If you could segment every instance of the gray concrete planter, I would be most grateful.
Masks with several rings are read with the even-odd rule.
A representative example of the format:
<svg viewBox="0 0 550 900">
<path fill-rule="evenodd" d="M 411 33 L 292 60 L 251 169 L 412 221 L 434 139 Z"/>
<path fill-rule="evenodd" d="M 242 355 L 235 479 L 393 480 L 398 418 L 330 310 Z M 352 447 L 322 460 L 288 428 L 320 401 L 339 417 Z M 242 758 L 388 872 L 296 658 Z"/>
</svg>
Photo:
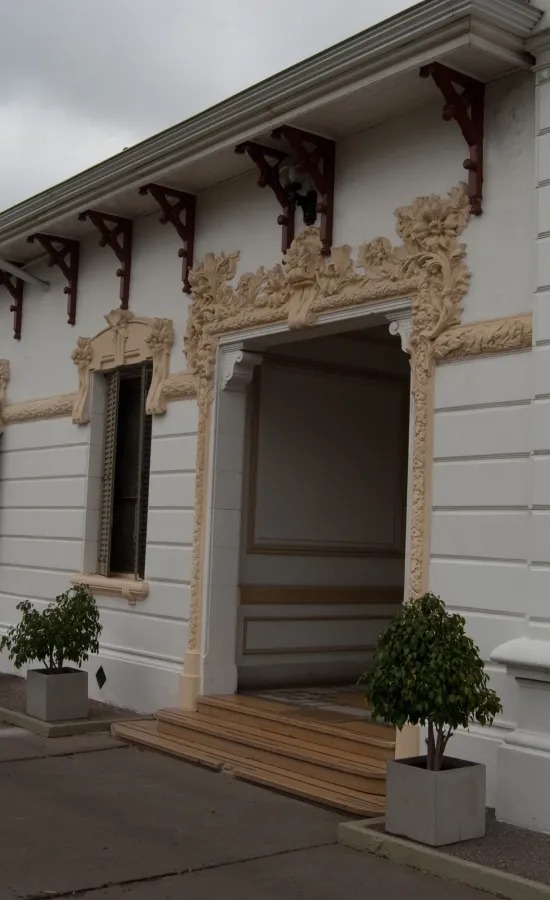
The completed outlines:
<svg viewBox="0 0 550 900">
<path fill-rule="evenodd" d="M 50 674 L 45 669 L 37 670 L 27 670 L 27 686 L 26 711 L 28 715 L 47 722 L 85 718 L 88 714 L 88 672 L 66 667 L 60 673 Z"/>
<path fill-rule="evenodd" d="M 387 796 L 385 828 L 388 833 L 402 836 L 430 846 L 439 846 L 485 836 L 486 771 L 483 765 L 448 757 L 444 758 L 444 768 L 438 772 L 426 770 L 426 756 L 388 761 L 386 786 Z"/>
</svg>

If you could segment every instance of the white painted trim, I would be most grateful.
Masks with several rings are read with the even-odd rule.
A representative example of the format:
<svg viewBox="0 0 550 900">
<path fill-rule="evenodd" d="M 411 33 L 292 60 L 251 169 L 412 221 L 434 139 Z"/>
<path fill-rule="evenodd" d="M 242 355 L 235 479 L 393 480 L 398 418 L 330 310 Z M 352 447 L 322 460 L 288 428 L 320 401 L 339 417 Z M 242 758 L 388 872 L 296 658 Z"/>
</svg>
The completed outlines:
<svg viewBox="0 0 550 900">
<path fill-rule="evenodd" d="M 511 670 L 510 674 L 517 678 L 527 678 L 550 682 L 550 641 L 533 639 L 525 636 L 510 640 L 496 647 L 492 652 L 490 657 L 491 661 L 497 662 Z"/>
<path fill-rule="evenodd" d="M 252 378 L 255 367 L 261 364 L 262 360 L 262 355 L 257 353 L 251 353 L 247 351 L 239 349 L 233 350 L 226 349 L 223 355 L 224 359 L 221 371 L 221 390 L 234 390 L 241 391 L 249 384 Z"/>
<path fill-rule="evenodd" d="M 323 326 L 337 325 L 343 322 L 353 322 L 357 320 L 366 319 L 373 315 L 383 315 L 387 317 L 396 318 L 400 315 L 410 316 L 411 300 L 406 298 L 394 300 L 382 300 L 351 308 L 341 309 L 317 315 L 316 332 Z M 287 322 L 283 321 L 269 325 L 264 325 L 238 332 L 225 333 L 219 337 L 219 346 L 225 349 L 231 349 L 235 351 L 242 349 L 243 342 L 264 339 L 280 334 L 293 335 L 298 333 L 289 329 Z M 361 327 L 358 322 L 357 327 Z"/>
<path fill-rule="evenodd" d="M 14 265 L 8 261 L 0 257 L 0 270 L 4 271 L 21 280 L 34 286 L 37 286 L 46 293 L 50 288 L 50 283 L 43 279 L 34 276 L 21 267 Z"/>
</svg>

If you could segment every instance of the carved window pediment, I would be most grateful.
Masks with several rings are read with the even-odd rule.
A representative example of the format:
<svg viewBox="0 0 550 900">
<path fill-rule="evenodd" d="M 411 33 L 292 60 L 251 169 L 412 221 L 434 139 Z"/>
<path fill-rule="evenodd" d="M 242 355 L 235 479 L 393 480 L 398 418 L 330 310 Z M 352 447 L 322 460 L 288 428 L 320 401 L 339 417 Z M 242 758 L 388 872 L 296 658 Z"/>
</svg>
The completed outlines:
<svg viewBox="0 0 550 900">
<path fill-rule="evenodd" d="M 107 371 L 126 365 L 153 360 L 153 373 L 151 385 L 147 398 L 146 409 L 148 414 L 161 414 L 166 411 L 167 401 L 164 390 L 165 383 L 169 377 L 170 352 L 175 338 L 171 319 L 159 318 L 137 317 L 129 310 L 115 309 L 105 316 L 108 326 L 92 338 L 79 338 L 71 357 L 78 369 L 78 390 L 73 409 L 72 417 L 74 424 L 86 424 L 89 420 L 89 397 L 92 373 L 96 371 Z"/>
</svg>

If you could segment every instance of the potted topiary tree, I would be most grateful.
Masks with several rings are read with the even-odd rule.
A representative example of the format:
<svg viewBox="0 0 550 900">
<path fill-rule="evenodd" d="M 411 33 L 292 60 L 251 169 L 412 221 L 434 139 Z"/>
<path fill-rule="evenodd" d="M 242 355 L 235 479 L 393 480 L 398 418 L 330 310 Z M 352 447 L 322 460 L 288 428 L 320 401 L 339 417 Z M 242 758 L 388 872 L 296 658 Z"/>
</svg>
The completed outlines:
<svg viewBox="0 0 550 900">
<path fill-rule="evenodd" d="M 66 666 L 67 661 L 79 666 L 88 659 L 89 653 L 97 653 L 99 649 L 99 638 L 102 628 L 99 622 L 99 612 L 94 598 L 84 586 L 76 586 L 57 598 L 41 611 L 37 609 L 27 600 L 20 602 L 16 608 L 23 613 L 19 624 L 9 628 L 7 634 L 0 640 L 0 650 L 6 649 L 17 670 L 37 659 L 44 668 L 27 670 L 27 691 L 26 708 L 27 714 L 45 721 L 84 718 L 88 713 L 88 672 Z"/>
<path fill-rule="evenodd" d="M 386 831 L 434 846 L 480 837 L 485 834 L 485 766 L 444 755 L 449 739 L 459 726 L 466 728 L 472 720 L 488 726 L 502 709 L 496 693 L 488 687 L 488 678 L 477 647 L 465 632 L 465 621 L 460 615 L 448 613 L 441 599 L 430 592 L 405 604 L 399 616 L 391 622 L 380 637 L 372 669 L 362 677 L 374 715 L 400 729 L 407 724 L 427 726 L 427 753 L 421 756 L 390 761 L 387 766 L 387 800 L 385 824 Z"/>
</svg>

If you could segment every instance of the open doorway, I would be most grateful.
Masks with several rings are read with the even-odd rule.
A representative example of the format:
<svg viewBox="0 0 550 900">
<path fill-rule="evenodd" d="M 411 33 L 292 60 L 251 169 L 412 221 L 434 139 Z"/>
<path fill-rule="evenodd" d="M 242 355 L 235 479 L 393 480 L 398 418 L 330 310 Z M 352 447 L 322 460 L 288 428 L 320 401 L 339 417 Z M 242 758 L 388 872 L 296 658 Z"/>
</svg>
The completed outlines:
<svg viewBox="0 0 550 900">
<path fill-rule="evenodd" d="M 314 331 L 260 333 L 244 340 L 229 339 L 219 350 L 211 427 L 210 486 L 206 519 L 203 594 L 204 625 L 201 658 L 201 695 L 206 696 L 270 690 L 339 690 L 352 686 L 370 663 L 381 631 L 397 612 L 408 591 L 410 488 L 407 483 L 409 466 L 410 365 L 399 336 L 388 333 L 387 314 L 370 314 L 358 320 L 318 326 Z"/>
<path fill-rule="evenodd" d="M 248 388 L 242 498 L 236 648 L 237 690 L 267 692 L 272 699 L 341 706 L 354 701 L 349 690 L 370 663 L 381 630 L 397 612 L 404 598 L 410 372 L 408 356 L 402 351 L 399 338 L 389 335 L 387 325 L 287 343 L 265 350 Z"/>
</svg>

